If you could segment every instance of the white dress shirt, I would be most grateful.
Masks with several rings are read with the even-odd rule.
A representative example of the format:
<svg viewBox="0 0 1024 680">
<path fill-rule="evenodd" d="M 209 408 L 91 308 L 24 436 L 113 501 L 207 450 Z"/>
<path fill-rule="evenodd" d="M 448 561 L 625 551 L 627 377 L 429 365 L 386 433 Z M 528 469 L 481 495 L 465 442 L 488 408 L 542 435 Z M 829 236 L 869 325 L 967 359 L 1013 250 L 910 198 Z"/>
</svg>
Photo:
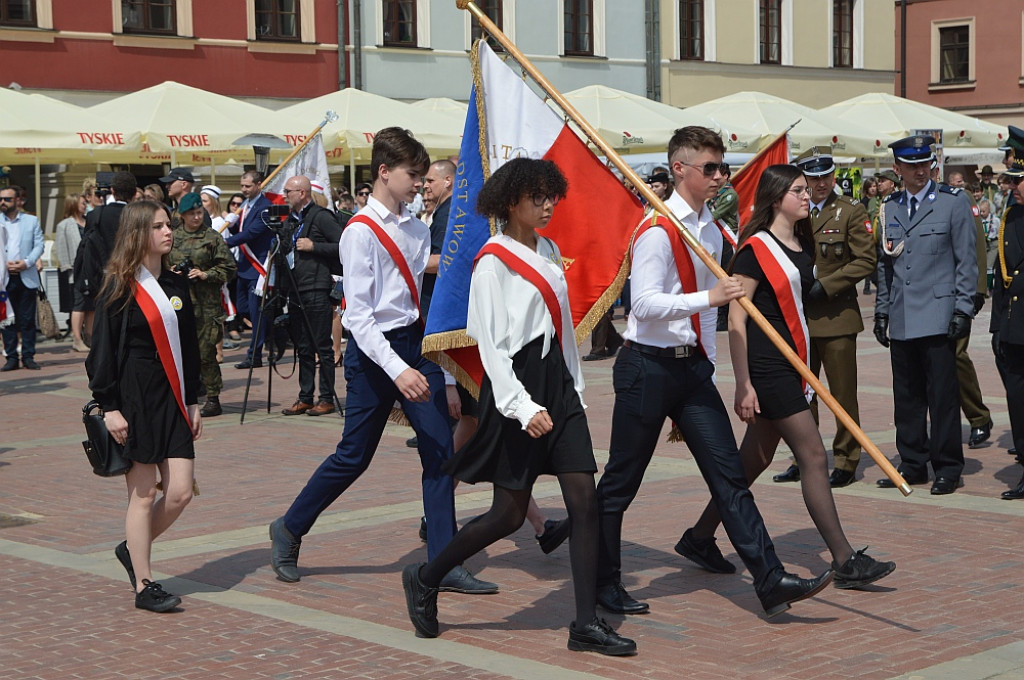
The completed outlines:
<svg viewBox="0 0 1024 680">
<path fill-rule="evenodd" d="M 709 360 L 715 363 L 716 345 L 717 310 L 710 306 L 708 290 L 717 283 L 717 278 L 694 253 L 690 252 L 698 290 L 683 292 L 667 231 L 659 227 L 650 227 L 634 242 L 630 284 L 632 306 L 623 337 L 634 342 L 662 348 L 697 345 L 697 337 L 690 320 L 691 314 L 700 313 L 702 344 Z M 721 256 L 723 239 L 720 230 L 714 225 L 710 211 L 704 204 L 699 213 L 693 211 L 679 193 L 675 192 L 665 203 L 688 230 L 716 260 Z M 668 229 L 676 228 L 666 219 L 665 224 Z"/>
<path fill-rule="evenodd" d="M 409 366 L 392 348 L 383 333 L 416 323 L 420 316 L 407 284 L 394 260 L 368 226 L 353 221 L 343 230 L 339 246 L 339 252 L 344 271 L 346 307 L 342 320 L 361 350 L 394 380 Z M 419 295 L 430 249 L 430 234 L 427 226 L 409 213 L 404 205 L 400 216 L 392 213 L 372 195 L 364 208 L 357 213 L 373 219 L 392 238 L 409 266 Z"/>
<path fill-rule="evenodd" d="M 21 219 L 22 214 L 20 211 L 12 221 L 4 213 L 0 213 L 0 224 L 5 225 L 7 230 L 6 259 L 9 262 L 23 259 L 21 251 Z"/>
<path fill-rule="evenodd" d="M 519 420 L 524 430 L 535 414 L 546 409 L 544 405 L 536 403 L 513 372 L 512 359 L 525 345 L 538 338 L 543 338 L 542 356 L 547 356 L 555 329 L 549 310 L 538 288 L 506 265 L 494 255 L 484 255 L 476 264 L 471 280 L 466 333 L 476 340 L 484 368 L 490 380 L 497 409 L 503 416 Z M 555 244 L 549 239 L 539 237 L 536 252 L 532 254 L 527 247 L 507 236 L 498 235 L 489 240 L 507 247 L 536 269 L 547 273 L 546 279 L 556 283 L 552 287 L 565 314 L 570 314 L 567 290 L 561 256 Z M 567 330 L 562 331 L 562 349 L 565 363 L 574 380 L 575 388 L 583 405 L 584 380 L 570 317 Z"/>
</svg>

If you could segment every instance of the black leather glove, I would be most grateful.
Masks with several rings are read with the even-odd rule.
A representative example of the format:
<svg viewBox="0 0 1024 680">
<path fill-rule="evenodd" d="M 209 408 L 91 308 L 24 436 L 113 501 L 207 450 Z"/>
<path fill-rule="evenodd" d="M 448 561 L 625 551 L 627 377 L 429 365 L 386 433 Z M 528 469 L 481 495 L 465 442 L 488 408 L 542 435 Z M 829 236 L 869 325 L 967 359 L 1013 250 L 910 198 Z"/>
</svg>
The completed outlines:
<svg viewBox="0 0 1024 680">
<path fill-rule="evenodd" d="M 954 340 L 958 340 L 966 337 L 970 334 L 971 326 L 971 318 L 964 314 L 959 312 L 955 312 L 950 322 L 947 332 L 947 338 Z"/>
<path fill-rule="evenodd" d="M 874 327 L 873 331 L 876 339 L 882 346 L 887 347 L 890 345 L 888 333 L 888 329 L 889 319 L 887 315 L 876 315 L 874 318 Z"/>
<path fill-rule="evenodd" d="M 819 280 L 815 280 L 807 294 L 807 300 L 810 302 L 824 302 L 828 300 L 828 294 Z"/>
<path fill-rule="evenodd" d="M 975 316 L 983 308 L 986 300 L 986 295 L 979 293 L 973 296 L 974 311 Z"/>
<path fill-rule="evenodd" d="M 999 331 L 992 332 L 992 348 L 995 358 L 1001 359 L 1005 356 L 1000 341 L 1000 335 Z"/>
</svg>

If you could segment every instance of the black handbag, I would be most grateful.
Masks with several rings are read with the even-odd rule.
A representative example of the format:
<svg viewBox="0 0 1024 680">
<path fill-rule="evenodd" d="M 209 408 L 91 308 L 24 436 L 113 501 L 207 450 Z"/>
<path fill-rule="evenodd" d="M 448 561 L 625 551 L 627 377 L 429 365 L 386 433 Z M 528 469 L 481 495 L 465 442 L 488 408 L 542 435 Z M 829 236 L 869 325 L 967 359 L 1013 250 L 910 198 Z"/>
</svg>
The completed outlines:
<svg viewBox="0 0 1024 680">
<path fill-rule="evenodd" d="M 104 477 L 112 477 L 126 474 L 132 466 L 132 461 L 125 456 L 124 447 L 116 442 L 107 429 L 99 403 L 95 400 L 90 400 L 82 409 L 87 440 L 82 442 L 83 448 L 95 474 Z M 123 365 L 129 309 L 125 308 L 123 315 L 117 357 L 118 373 Z"/>
<path fill-rule="evenodd" d="M 126 474 L 132 466 L 132 461 L 125 456 L 123 446 L 117 443 L 109 433 L 104 422 L 104 416 L 97 401 L 92 400 L 83 407 L 83 421 L 88 439 L 82 443 L 86 454 L 95 474 L 104 477 L 112 477 Z"/>
</svg>

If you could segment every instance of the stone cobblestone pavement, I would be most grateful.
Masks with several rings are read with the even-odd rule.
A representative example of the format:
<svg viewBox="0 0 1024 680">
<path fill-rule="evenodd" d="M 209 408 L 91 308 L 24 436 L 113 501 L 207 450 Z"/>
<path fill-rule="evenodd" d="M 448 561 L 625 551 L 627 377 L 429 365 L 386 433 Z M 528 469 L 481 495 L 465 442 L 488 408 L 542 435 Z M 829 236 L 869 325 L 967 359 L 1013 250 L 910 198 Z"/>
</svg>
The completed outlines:
<svg viewBox="0 0 1024 680">
<path fill-rule="evenodd" d="M 573 610 L 567 549 L 543 556 L 528 526 L 467 562 L 473 572 L 502 586 L 494 596 L 440 595 L 441 638 L 417 639 L 406 616 L 399 574 L 404 564 L 425 559 L 425 548 L 416 535 L 421 510 L 418 457 L 403 445 L 411 430 L 389 425 L 370 471 L 324 514 L 302 545 L 300 584 L 278 582 L 269 566 L 268 523 L 281 514 L 340 435 L 342 419 L 276 416 L 296 395 L 295 379 L 273 378 L 274 408 L 266 415 L 267 371 L 257 372 L 245 425 L 238 426 L 245 374 L 232 368 L 241 351 L 229 352 L 224 364 L 226 416 L 208 420 L 198 448 L 197 475 L 202 492 L 153 551 L 155 570 L 165 588 L 184 597 L 180 611 L 162 616 L 134 609 L 130 587 L 111 550 L 123 537 L 124 482 L 93 476 L 82 453 L 79 408 L 89 397 L 82 356 L 65 343 L 40 344 L 41 372 L 18 371 L 0 376 L 0 679 L 470 678 L 789 678 L 1024 679 L 1024 546 L 1024 502 L 1001 501 L 998 494 L 1016 483 L 1022 470 L 1006 452 L 1010 442 L 1005 400 L 988 345 L 986 308 L 975 325 L 972 353 L 995 425 L 988 445 L 968 451 L 964 487 L 951 496 L 933 497 L 921 486 L 908 498 L 874 487 L 880 471 L 865 455 L 854 485 L 834 493 L 850 542 L 899 565 L 895 573 L 867 591 L 828 590 L 769 622 L 764 619 L 747 573 L 714 575 L 699 571 L 671 549 L 708 499 L 705 486 L 685 446 L 661 442 L 643 488 L 625 521 L 624 567 L 626 588 L 652 605 L 646 617 L 605 616 L 639 645 L 639 656 L 620 660 L 566 651 L 565 644 Z M 770 482 L 789 462 L 782 449 L 754 491 L 783 563 L 800 575 L 821 572 L 830 559 L 802 504 L 798 485 Z M 889 354 L 866 333 L 859 337 L 862 424 L 889 459 L 895 459 Z M 612 406 L 611 361 L 587 362 L 589 417 L 599 463 L 606 459 Z M 464 486 L 456 494 L 462 522 L 489 506 L 489 488 Z M 539 504 L 553 518 L 565 516 L 556 482 L 546 477 L 535 489 Z M 734 382 L 725 350 L 717 381 L 730 406 Z M 827 447 L 835 428 L 830 414 L 820 426 Z M 719 542 L 728 558 L 740 563 L 724 535 Z"/>
</svg>

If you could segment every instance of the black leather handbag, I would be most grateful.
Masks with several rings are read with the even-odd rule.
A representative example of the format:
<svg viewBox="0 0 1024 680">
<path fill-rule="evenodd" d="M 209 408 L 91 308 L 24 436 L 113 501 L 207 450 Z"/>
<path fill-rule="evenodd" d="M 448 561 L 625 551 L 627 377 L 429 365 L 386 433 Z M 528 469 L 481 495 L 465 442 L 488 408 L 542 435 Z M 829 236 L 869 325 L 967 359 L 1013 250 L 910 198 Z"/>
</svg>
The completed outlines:
<svg viewBox="0 0 1024 680">
<path fill-rule="evenodd" d="M 106 427 L 100 405 L 96 400 L 91 400 L 82 408 L 83 418 L 87 439 L 81 443 L 95 474 L 104 477 L 124 476 L 132 466 L 132 461 L 125 456 L 124 447 L 116 442 L 110 434 Z M 124 362 L 129 309 L 125 309 L 123 313 L 120 336 L 118 344 L 117 362 L 119 375 Z"/>
<path fill-rule="evenodd" d="M 103 414 L 97 401 L 91 400 L 83 408 L 83 422 L 86 430 L 87 440 L 82 442 L 86 454 L 95 474 L 104 477 L 112 477 L 126 474 L 132 466 L 132 461 L 125 456 L 123 447 L 115 441 L 108 431 L 103 419 Z"/>
</svg>

